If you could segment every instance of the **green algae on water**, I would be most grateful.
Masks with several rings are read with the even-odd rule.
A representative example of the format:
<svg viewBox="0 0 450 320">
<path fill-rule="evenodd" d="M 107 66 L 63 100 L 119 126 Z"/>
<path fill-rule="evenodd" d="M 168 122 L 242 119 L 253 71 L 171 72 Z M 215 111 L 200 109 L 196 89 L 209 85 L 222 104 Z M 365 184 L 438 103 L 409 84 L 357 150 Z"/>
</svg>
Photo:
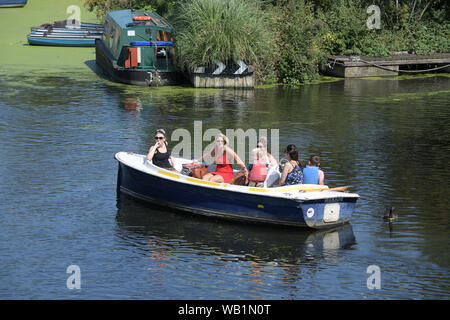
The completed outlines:
<svg viewBox="0 0 450 320">
<path fill-rule="evenodd" d="M 428 73 L 424 74 L 407 74 L 395 76 L 385 77 L 362 77 L 358 79 L 369 80 L 405 80 L 418 79 L 422 79 L 436 77 L 445 77 L 450 78 L 450 73 Z"/>
<path fill-rule="evenodd" d="M 374 101 L 380 103 L 386 103 L 394 101 L 397 102 L 405 101 L 410 100 L 421 99 L 427 97 L 443 94 L 450 94 L 450 90 L 437 90 L 439 91 L 418 92 L 396 93 L 386 97 L 379 97 L 373 98 Z"/>
<path fill-rule="evenodd" d="M 0 10 L 0 27 L 2 31 L 0 57 L 2 64 L 0 71 L 6 72 L 9 74 L 27 74 L 35 70 L 41 70 L 45 69 L 45 72 L 57 73 L 68 68 L 73 69 L 74 74 L 85 72 L 92 72 L 85 62 L 91 60 L 95 60 L 95 48 L 91 47 L 66 47 L 32 46 L 27 43 L 27 34 L 31 32 L 30 27 L 61 20 L 67 19 L 72 16 L 72 11 L 67 12 L 70 6 L 77 6 L 80 10 L 80 20 L 84 22 L 93 23 L 98 23 L 98 19 L 83 6 L 84 0 L 33 0 L 28 2 L 27 5 L 21 8 L 9 8 Z"/>
</svg>

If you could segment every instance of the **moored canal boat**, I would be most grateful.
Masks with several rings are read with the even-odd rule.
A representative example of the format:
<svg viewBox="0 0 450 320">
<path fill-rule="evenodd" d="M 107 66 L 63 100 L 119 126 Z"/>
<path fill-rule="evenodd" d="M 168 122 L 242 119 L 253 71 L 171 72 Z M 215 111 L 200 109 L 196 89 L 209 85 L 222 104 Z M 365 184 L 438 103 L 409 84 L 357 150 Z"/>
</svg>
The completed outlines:
<svg viewBox="0 0 450 320">
<path fill-rule="evenodd" d="M 0 0 L 0 8 L 5 7 L 3 8 L 12 7 L 22 7 L 26 5 L 27 4 L 27 0 Z"/>
<path fill-rule="evenodd" d="M 80 34 L 74 34 L 70 35 L 64 34 L 55 34 L 39 33 L 35 32 L 27 35 L 28 42 L 30 45 L 53 46 L 79 47 L 92 47 L 96 44 L 94 40 L 102 36 L 92 36 Z"/>
<path fill-rule="evenodd" d="M 95 39 L 101 39 L 103 32 L 103 25 L 97 24 L 85 23 L 74 20 L 64 20 L 62 21 L 57 21 L 53 24 L 46 24 L 36 27 L 31 27 L 31 33 L 27 35 L 28 43 L 31 45 L 58 46 L 83 47 L 95 47 Z"/>
<path fill-rule="evenodd" d="M 103 37 L 95 41 L 96 51 L 96 63 L 115 81 L 128 84 L 139 85 L 167 85 L 178 84 L 184 80 L 182 74 L 174 65 L 174 44 L 173 29 L 167 21 L 157 14 L 138 10 L 126 9 L 107 13 L 105 20 Z"/>
<path fill-rule="evenodd" d="M 146 156 L 127 152 L 119 152 L 115 156 L 119 163 L 118 180 L 117 184 L 118 192 L 122 192 L 138 199 L 179 210 L 201 215 L 233 220 L 318 229 L 334 227 L 349 222 L 359 195 L 352 193 L 333 191 L 326 186 L 314 185 L 302 185 L 275 187 L 280 175 L 279 170 L 273 170 L 269 173 L 265 183 L 266 188 L 258 188 L 205 181 L 163 169 L 156 166 L 146 160 Z M 175 158 L 175 168 L 181 172 L 182 165 L 192 161 L 180 158 Z M 214 170 L 213 166 L 208 170 Z"/>
</svg>

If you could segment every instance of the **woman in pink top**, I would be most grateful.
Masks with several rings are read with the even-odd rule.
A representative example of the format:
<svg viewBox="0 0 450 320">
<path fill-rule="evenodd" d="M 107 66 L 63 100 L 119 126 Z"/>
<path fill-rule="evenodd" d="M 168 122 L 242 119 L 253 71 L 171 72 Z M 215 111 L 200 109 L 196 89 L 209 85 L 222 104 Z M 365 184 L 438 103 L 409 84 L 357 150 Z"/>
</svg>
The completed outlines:
<svg viewBox="0 0 450 320">
<path fill-rule="evenodd" d="M 252 151 L 253 159 L 252 168 L 249 173 L 249 187 L 263 187 L 265 181 L 267 176 L 267 168 L 269 160 L 267 154 L 265 154 L 262 148 L 257 148 Z"/>
</svg>

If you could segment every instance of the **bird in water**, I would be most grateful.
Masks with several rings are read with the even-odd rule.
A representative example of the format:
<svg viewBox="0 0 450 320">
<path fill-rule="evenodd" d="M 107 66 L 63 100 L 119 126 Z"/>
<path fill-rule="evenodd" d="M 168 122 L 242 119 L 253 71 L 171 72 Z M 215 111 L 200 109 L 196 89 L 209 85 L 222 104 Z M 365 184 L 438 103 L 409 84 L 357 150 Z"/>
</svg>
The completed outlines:
<svg viewBox="0 0 450 320">
<path fill-rule="evenodd" d="M 389 220 L 391 221 L 398 218 L 398 214 L 394 212 L 395 208 L 396 207 L 387 207 L 383 217 L 385 220 Z"/>
</svg>

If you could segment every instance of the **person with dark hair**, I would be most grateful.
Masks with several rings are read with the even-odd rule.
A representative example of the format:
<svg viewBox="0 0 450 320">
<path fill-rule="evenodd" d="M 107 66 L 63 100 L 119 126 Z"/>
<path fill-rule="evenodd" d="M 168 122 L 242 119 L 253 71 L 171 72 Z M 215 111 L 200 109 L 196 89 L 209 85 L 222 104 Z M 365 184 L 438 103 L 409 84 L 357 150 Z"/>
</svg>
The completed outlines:
<svg viewBox="0 0 450 320">
<path fill-rule="evenodd" d="M 320 157 L 317 155 L 312 155 L 309 160 L 308 164 L 303 170 L 303 183 L 306 184 L 315 184 L 324 185 L 324 172 L 319 168 L 320 164 Z"/>
<path fill-rule="evenodd" d="M 285 164 L 282 172 L 280 182 L 280 186 L 288 185 L 303 184 L 303 173 L 302 166 L 298 158 L 298 150 L 296 146 L 290 143 L 285 150 L 285 155 L 288 160 Z"/>
<path fill-rule="evenodd" d="M 174 161 L 170 154 L 168 148 L 168 144 L 166 138 L 166 134 L 164 129 L 158 129 L 155 133 L 155 145 L 151 146 L 147 155 L 147 160 L 151 162 L 156 166 L 169 170 L 175 170 L 173 166 L 174 165 Z"/>
</svg>

